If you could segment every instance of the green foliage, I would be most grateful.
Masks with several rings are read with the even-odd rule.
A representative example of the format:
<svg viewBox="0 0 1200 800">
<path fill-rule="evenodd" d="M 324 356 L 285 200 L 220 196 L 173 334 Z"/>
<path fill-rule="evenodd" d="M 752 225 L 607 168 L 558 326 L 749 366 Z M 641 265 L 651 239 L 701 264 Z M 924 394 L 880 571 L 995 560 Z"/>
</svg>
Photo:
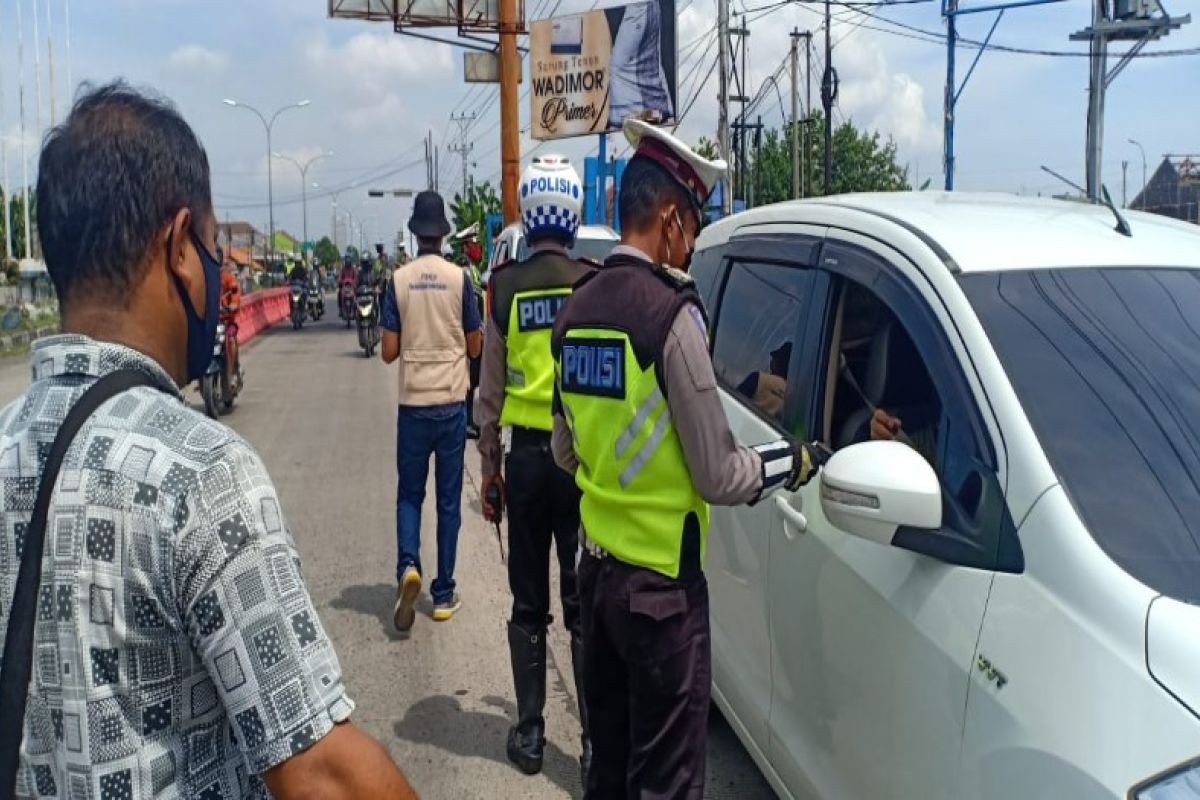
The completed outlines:
<svg viewBox="0 0 1200 800">
<path fill-rule="evenodd" d="M 9 212 L 12 220 L 13 232 L 12 246 L 14 259 L 26 258 L 25 245 L 24 207 L 25 194 L 15 195 L 10 198 L 4 192 L 0 190 L 0 259 L 5 253 L 5 238 L 7 234 L 8 219 L 3 212 L 5 201 L 8 200 Z M 30 221 L 36 235 L 36 195 L 31 195 Z"/>
<path fill-rule="evenodd" d="M 340 263 L 342 257 L 337 248 L 328 236 L 324 236 L 316 245 L 314 249 L 314 255 L 317 261 L 322 264 L 328 265 Z"/>
<path fill-rule="evenodd" d="M 499 214 L 502 210 L 501 200 L 494 187 L 488 181 L 481 184 L 471 184 L 465 196 L 456 193 L 450 205 L 454 230 L 459 231 L 477 223 L 481 238 L 487 236 L 486 218 L 488 214 Z M 461 255 L 461 245 L 455 245 L 455 256 Z M 483 264 L 473 264 L 477 268 L 481 268 Z"/>
<path fill-rule="evenodd" d="M 848 121 L 834 129 L 832 144 L 832 192 L 836 194 L 852 192 L 885 191 L 903 191 L 911 189 L 907 168 L 897 163 L 897 147 L 891 139 L 883 140 L 878 132 L 861 131 Z M 751 173 L 755 182 L 754 199 L 757 206 L 792 198 L 792 170 L 790 134 L 786 129 L 770 129 L 765 133 L 757 159 L 752 163 Z M 807 187 L 806 196 L 823 195 L 824 124 L 822 114 L 816 113 L 809 120 L 802 153 L 802 181 Z"/>
<path fill-rule="evenodd" d="M 703 135 L 693 149 L 700 157 L 710 160 L 716 160 L 719 156 L 719 150 L 716 143 L 704 136 Z"/>
</svg>

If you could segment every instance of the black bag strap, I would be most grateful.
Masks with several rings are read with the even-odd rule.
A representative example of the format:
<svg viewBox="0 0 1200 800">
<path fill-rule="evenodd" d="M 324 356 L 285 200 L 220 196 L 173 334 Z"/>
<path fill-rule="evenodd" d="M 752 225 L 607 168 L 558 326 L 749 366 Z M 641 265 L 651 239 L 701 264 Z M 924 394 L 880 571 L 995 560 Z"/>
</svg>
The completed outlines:
<svg viewBox="0 0 1200 800">
<path fill-rule="evenodd" d="M 154 386 L 152 379 L 141 370 L 125 369 L 105 375 L 84 392 L 70 410 L 58 431 L 47 456 L 41 476 L 31 521 L 27 529 L 4 642 L 2 667 L 0 671 L 0 797 L 7 798 L 14 795 L 33 658 L 33 644 L 44 541 L 52 495 L 63 460 L 77 433 L 90 416 L 107 400 L 136 386 Z"/>
</svg>

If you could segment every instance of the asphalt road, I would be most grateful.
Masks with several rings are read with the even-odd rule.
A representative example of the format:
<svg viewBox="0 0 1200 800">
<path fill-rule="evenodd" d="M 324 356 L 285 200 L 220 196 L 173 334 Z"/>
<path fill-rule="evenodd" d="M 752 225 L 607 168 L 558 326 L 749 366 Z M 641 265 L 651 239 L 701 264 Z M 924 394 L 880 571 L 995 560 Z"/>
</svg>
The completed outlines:
<svg viewBox="0 0 1200 800">
<path fill-rule="evenodd" d="M 531 778 L 518 773 L 504 758 L 505 733 L 515 712 L 505 628 L 511 598 L 494 531 L 479 515 L 477 454 L 469 441 L 456 575 L 464 606 L 452 622 L 433 623 L 426 588 L 412 634 L 404 639 L 392 628 L 391 611 L 395 596 L 395 372 L 377 359 L 365 359 L 353 332 L 328 317 L 297 332 L 283 324 L 255 341 L 243 352 L 248 384 L 233 413 L 222 418 L 257 447 L 277 485 L 290 529 L 301 552 L 305 575 L 324 627 L 334 640 L 356 709 L 353 719 L 385 745 L 422 796 L 431 800 L 470 798 L 578 798 L 578 721 L 567 636 L 557 621 L 548 639 L 547 742 L 544 773 Z M 718 711 L 710 715 L 707 797 L 746 800 L 775 797 Z M 0 364 L 0 401 L 14 398 L 29 381 L 26 361 L 6 361 Z M 422 560 L 429 572 L 436 563 L 432 481 L 422 522 Z M 198 394 L 188 396 L 199 407 Z"/>
</svg>

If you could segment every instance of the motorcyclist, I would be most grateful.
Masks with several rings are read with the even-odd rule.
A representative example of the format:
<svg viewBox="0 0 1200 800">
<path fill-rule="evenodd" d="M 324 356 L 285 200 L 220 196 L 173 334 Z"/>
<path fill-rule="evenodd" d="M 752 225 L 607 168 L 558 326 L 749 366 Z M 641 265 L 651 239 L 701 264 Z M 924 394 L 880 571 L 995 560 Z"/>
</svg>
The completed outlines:
<svg viewBox="0 0 1200 800">
<path fill-rule="evenodd" d="M 351 254 L 347 252 L 344 257 L 343 264 L 338 279 L 339 286 L 348 283 L 352 285 L 356 282 L 356 272 Z"/>
<path fill-rule="evenodd" d="M 226 325 L 226 338 L 230 374 L 236 376 L 240 376 L 237 315 L 241 304 L 242 291 L 237 275 L 237 265 L 229 260 L 221 271 L 221 286 L 220 321 Z"/>
<path fill-rule="evenodd" d="M 310 296 L 315 289 L 318 314 L 324 314 L 325 308 L 325 303 L 324 290 L 319 267 L 317 267 L 309 274 L 308 289 Z"/>
<path fill-rule="evenodd" d="M 375 284 L 375 271 L 372 259 L 368 256 L 364 255 L 361 259 L 356 280 L 356 287 L 366 286 L 374 288 Z"/>
</svg>

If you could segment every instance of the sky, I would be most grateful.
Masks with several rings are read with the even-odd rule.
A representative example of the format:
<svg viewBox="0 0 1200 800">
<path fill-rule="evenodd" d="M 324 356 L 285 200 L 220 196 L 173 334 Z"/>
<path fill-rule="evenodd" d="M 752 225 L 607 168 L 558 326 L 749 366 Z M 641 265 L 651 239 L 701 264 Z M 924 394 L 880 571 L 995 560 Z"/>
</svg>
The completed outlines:
<svg viewBox="0 0 1200 800">
<path fill-rule="evenodd" d="M 268 147 L 263 125 L 251 111 L 222 104 L 226 97 L 258 108 L 269 117 L 279 107 L 308 99 L 307 107 L 282 111 L 272 130 L 272 149 L 299 162 L 333 151 L 308 169 L 308 237 L 313 240 L 330 233 L 334 212 L 353 215 L 367 241 L 392 241 L 411 211 L 407 199 L 368 199 L 367 189 L 425 188 L 424 137 L 430 132 L 439 151 L 440 187 L 448 197 L 462 185 L 462 160 L 448 149 L 460 136 L 451 113 L 477 114 L 467 133 L 473 179 L 499 182 L 498 88 L 463 83 L 463 49 L 395 34 L 389 25 L 327 18 L 327 0 L 0 0 L 0 137 L 12 187 L 24 185 L 20 146 L 25 143 L 30 182 L 36 179 L 37 146 L 46 127 L 65 116 L 74 84 L 122 79 L 168 96 L 197 132 L 212 163 L 215 205 L 220 218 L 268 226 Z M 1087 93 L 1087 59 L 988 51 L 962 94 L 957 109 L 957 189 L 1051 194 L 1065 187 L 1040 169 L 1043 164 L 1082 184 Z M 835 5 L 833 62 L 841 77 L 841 94 L 833 116 L 893 139 L 914 183 L 942 183 L 942 108 L 946 63 L 945 45 L 898 35 L 913 32 Z M 1150 173 L 1165 154 L 1200 152 L 1200 55 L 1136 59 L 1113 83 L 1108 93 L 1103 181 L 1120 200 L 1123 161 L 1128 161 L 1128 196 L 1132 198 L 1142 184 L 1142 155 L 1129 139 L 1143 143 Z M 696 101 L 676 132 L 687 141 L 716 136 L 715 0 L 677 0 L 680 97 Z M 749 85 L 753 95 L 788 55 L 791 29 L 814 30 L 814 102 L 818 102 L 823 33 L 820 7 L 810 2 L 731 0 L 734 12 L 749 11 Z M 1068 39 L 1090 21 L 1090 0 L 1066 0 L 1057 4 L 1010 10 L 996 29 L 994 43 L 1030 49 L 1085 52 L 1085 45 Z M 304 227 L 300 171 L 289 161 L 274 158 L 272 170 L 276 226 L 300 237 Z M 886 20 L 943 35 L 939 1 L 911 2 L 869 10 Z M 755 111 L 769 127 L 781 125 L 790 87 L 786 69 Z M 592 9 L 593 0 L 524 0 L 529 20 Z M 1200 19 L 1147 48 L 1147 52 L 1200 48 Z M 598 146 L 591 137 L 542 144 L 538 153 L 564 153 L 578 163 Z M 25 138 L 19 123 L 18 9 L 24 30 Z M 959 35 L 983 39 L 995 15 L 964 16 Z M 50 97 L 48 27 L 54 34 L 54 104 Z M 974 52 L 959 50 L 959 77 L 965 74 Z M 538 144 L 522 134 L 523 165 Z M 1183 15 L 1193 3 L 1171 0 L 1167 10 Z M 34 82 L 36 57 L 40 60 L 40 116 Z M 522 88 L 522 128 L 528 124 L 529 101 Z M 990 0 L 962 0 L 961 7 L 991 5 Z M 39 25 L 37 54 L 33 28 L 35 7 Z M 613 154 L 625 148 L 610 136 Z"/>
</svg>

